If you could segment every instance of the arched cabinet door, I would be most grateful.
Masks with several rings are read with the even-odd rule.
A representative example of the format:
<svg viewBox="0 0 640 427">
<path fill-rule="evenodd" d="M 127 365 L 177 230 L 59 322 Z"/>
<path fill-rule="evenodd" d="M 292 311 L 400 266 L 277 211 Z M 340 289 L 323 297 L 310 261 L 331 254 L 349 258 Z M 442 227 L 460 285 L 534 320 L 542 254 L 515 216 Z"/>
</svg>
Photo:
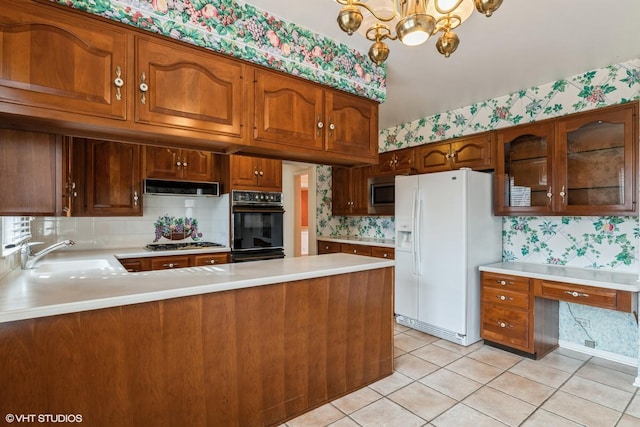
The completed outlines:
<svg viewBox="0 0 640 427">
<path fill-rule="evenodd" d="M 254 140 L 260 143 L 271 143 L 294 148 L 318 151 L 323 149 L 324 128 L 323 117 L 323 90 L 319 87 L 297 79 L 263 70 L 256 69 L 254 78 L 255 114 Z"/>
<path fill-rule="evenodd" d="M 121 120 L 126 119 L 126 104 L 129 66 L 128 41 L 126 30 L 94 20 L 88 24 L 87 20 L 52 8 L 43 14 L 43 5 L 22 3 L 18 6 L 6 6 L 0 12 L 0 37 L 2 41 L 0 52 L 0 97 L 3 101 L 3 108 L 12 108 L 11 112 L 24 113 L 17 105 L 41 109 L 39 114 L 55 117 L 68 112 L 84 115 Z"/>
<path fill-rule="evenodd" d="M 135 42 L 136 50 L 136 70 L 133 83 L 135 87 L 134 104 L 136 122 L 188 130 L 192 129 L 225 136 L 241 138 L 242 134 L 243 100 L 243 84 L 245 64 L 184 45 L 177 51 L 175 41 L 166 42 L 137 35 Z"/>
</svg>

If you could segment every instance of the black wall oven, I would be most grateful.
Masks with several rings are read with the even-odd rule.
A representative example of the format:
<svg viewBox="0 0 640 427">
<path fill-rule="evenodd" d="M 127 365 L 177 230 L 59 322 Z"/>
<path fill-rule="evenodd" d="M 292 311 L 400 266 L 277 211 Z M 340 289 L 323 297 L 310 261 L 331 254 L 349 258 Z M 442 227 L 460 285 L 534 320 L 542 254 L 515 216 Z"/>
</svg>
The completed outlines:
<svg viewBox="0 0 640 427">
<path fill-rule="evenodd" d="M 232 225 L 231 229 L 232 253 L 232 262 L 240 262 L 280 258 L 284 257 L 283 241 L 284 211 L 281 192 L 239 191 L 235 189 L 232 193 Z"/>
</svg>

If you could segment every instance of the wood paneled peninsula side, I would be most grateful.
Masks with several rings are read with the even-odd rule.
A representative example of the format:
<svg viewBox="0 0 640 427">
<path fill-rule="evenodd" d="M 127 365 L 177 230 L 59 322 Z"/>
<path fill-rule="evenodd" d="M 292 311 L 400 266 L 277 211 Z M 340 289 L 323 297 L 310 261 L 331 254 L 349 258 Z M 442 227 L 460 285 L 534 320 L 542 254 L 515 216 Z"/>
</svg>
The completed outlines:
<svg viewBox="0 0 640 427">
<path fill-rule="evenodd" d="M 128 274 L 111 253 L 57 253 L 34 270 L 14 271 L 0 281 L 0 382 L 0 412 L 15 414 L 80 414 L 84 423 L 94 426 L 188 425 L 193 426 L 274 426 L 393 373 L 393 261 L 355 255 L 337 254 Z"/>
</svg>

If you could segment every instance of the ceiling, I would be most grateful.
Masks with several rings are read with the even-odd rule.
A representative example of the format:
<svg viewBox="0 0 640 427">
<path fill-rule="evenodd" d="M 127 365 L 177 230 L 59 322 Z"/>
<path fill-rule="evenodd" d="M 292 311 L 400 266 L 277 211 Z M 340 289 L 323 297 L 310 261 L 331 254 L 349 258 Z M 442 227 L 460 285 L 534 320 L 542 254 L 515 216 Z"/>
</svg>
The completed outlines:
<svg viewBox="0 0 640 427">
<path fill-rule="evenodd" d="M 407 47 L 396 41 L 387 42 L 391 51 L 387 64 L 387 101 L 380 106 L 379 128 L 383 129 L 420 118 L 443 112 L 572 76 L 594 69 L 640 57 L 640 0 L 505 0 L 500 8 L 492 17 L 487 18 L 475 11 L 456 32 L 460 38 L 458 50 L 446 59 L 435 50 L 435 36 L 419 47 Z M 248 0 L 247 2 L 278 17 L 348 45 L 362 52 L 368 52 L 370 42 L 358 33 L 350 37 L 339 29 L 335 20 L 341 7 L 333 0 Z"/>
</svg>

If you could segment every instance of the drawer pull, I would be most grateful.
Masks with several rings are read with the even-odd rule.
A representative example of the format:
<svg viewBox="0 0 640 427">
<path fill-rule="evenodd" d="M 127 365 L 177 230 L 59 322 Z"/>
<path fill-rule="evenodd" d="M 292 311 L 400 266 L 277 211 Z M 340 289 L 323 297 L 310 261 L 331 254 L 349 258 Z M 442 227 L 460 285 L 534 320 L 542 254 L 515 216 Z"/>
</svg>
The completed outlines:
<svg viewBox="0 0 640 427">
<path fill-rule="evenodd" d="M 503 286 L 509 285 L 513 285 L 513 283 L 512 281 L 498 280 L 497 279 L 497 283 L 498 283 Z"/>
<path fill-rule="evenodd" d="M 216 260 L 214 259 L 212 259 L 208 261 L 210 265 L 211 263 L 212 265 L 216 263 Z"/>
<path fill-rule="evenodd" d="M 496 295 L 496 297 L 502 301 L 513 301 L 513 299 L 512 297 L 508 297 L 504 295 Z"/>
<path fill-rule="evenodd" d="M 503 322 L 497 322 L 498 325 L 502 328 L 513 328 L 513 325 Z"/>
<path fill-rule="evenodd" d="M 178 266 L 180 264 L 176 263 L 170 263 L 166 264 L 161 265 L 164 267 L 173 268 Z"/>
<path fill-rule="evenodd" d="M 577 291 L 564 291 L 565 294 L 568 294 L 574 297 L 584 297 L 588 298 L 589 296 L 589 294 L 576 292 Z"/>
</svg>

